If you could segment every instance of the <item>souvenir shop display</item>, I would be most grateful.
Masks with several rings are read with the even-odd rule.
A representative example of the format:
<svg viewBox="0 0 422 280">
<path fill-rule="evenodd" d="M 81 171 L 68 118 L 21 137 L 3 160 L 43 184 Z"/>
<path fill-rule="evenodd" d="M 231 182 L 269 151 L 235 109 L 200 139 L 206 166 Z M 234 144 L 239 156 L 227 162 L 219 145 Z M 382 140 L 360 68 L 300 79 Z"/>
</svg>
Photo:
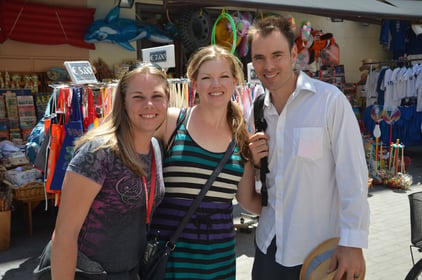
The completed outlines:
<svg viewBox="0 0 422 280">
<path fill-rule="evenodd" d="M 413 177 L 409 174 L 406 173 L 407 168 L 411 163 L 411 159 L 403 154 L 405 147 L 398 138 L 396 142 L 392 143 L 388 146 L 384 146 L 382 142 L 374 142 L 372 138 L 365 138 L 365 148 L 367 156 L 368 168 L 371 184 L 379 185 L 381 184 L 390 188 L 407 190 L 413 184 Z"/>
<path fill-rule="evenodd" d="M 382 142 L 389 143 L 395 139 L 400 139 L 406 146 L 418 145 L 422 144 L 422 135 L 421 137 L 422 125 L 422 65 L 415 60 L 411 59 L 401 59 L 403 60 L 382 61 L 364 60 L 361 70 L 368 71 L 364 92 L 366 95 L 366 107 L 364 110 L 362 119 L 367 131 L 372 131 L 376 123 L 370 116 L 373 106 L 382 106 L 384 115 L 383 120 L 380 124 Z"/>
<path fill-rule="evenodd" d="M 340 65 L 339 47 L 336 42 L 333 34 L 312 28 L 312 25 L 308 20 L 301 23 L 300 34 L 295 40 L 298 52 L 298 56 L 295 68 L 303 71 L 316 72 L 320 70 L 320 79 L 324 80 L 330 83 L 334 83 L 338 86 L 345 83 L 344 78 L 340 80 L 338 79 L 330 80 L 337 75 L 344 75 L 344 66 Z M 341 72 L 339 67 L 343 67 Z"/>
<path fill-rule="evenodd" d="M 0 89 L 0 107 L 4 110 L 0 116 L 0 139 L 3 139 L 24 143 L 37 121 L 34 102 L 33 95 L 30 89 Z"/>
<path fill-rule="evenodd" d="M 59 203 L 60 192 L 63 178 L 72 153 L 75 140 L 92 127 L 98 126 L 103 118 L 111 111 L 113 97 L 115 90 L 116 84 L 112 83 L 108 84 L 103 84 L 99 83 L 94 86 L 73 86 L 69 84 L 63 84 L 55 87 L 51 97 L 51 101 L 49 109 L 42 121 L 41 129 L 33 130 L 33 133 L 38 135 L 31 135 L 32 142 L 27 143 L 27 147 L 32 147 L 35 151 L 33 158 L 35 166 L 43 171 L 46 193 L 50 193 L 55 195 L 55 205 Z"/>
<path fill-rule="evenodd" d="M 18 89 L 29 89 L 33 94 L 38 93 L 42 84 L 41 77 L 41 73 L 22 73 L 14 72 L 9 73 L 8 71 L 4 71 L 4 73 L 0 72 L 0 89 L 8 89 L 13 90 Z"/>
</svg>

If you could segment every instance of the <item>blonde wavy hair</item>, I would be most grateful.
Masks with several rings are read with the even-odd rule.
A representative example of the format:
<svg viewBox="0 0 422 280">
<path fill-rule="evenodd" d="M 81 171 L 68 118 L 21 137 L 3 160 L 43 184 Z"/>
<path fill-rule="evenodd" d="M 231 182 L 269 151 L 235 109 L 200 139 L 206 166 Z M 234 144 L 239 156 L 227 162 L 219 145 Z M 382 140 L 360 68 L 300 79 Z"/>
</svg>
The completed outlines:
<svg viewBox="0 0 422 280">
<path fill-rule="evenodd" d="M 226 49 L 217 45 L 211 45 L 201 48 L 190 57 L 187 69 L 187 77 L 191 80 L 197 80 L 199 69 L 204 62 L 216 59 L 217 58 L 225 58 L 229 64 L 233 76 L 236 80 L 238 85 L 244 82 L 243 66 L 239 59 L 234 55 L 232 54 Z M 241 108 L 239 104 L 231 100 L 228 104 L 227 109 L 227 120 L 233 133 L 236 144 L 239 147 L 241 156 L 245 160 L 249 160 L 250 156 L 248 127 Z"/>
</svg>

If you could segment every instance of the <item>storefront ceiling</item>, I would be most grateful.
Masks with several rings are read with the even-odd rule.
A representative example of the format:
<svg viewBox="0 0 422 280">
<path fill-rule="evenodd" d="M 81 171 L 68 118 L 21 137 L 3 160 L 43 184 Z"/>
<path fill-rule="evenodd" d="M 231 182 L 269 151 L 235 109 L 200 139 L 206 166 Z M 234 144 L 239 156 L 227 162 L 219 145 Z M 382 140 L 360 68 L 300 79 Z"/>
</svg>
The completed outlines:
<svg viewBox="0 0 422 280">
<path fill-rule="evenodd" d="M 248 0 L 204 0 L 200 1 L 194 0 L 163 0 L 164 5 L 169 8 L 173 7 L 188 6 L 217 7 L 224 7 L 247 8 L 274 11 L 274 10 L 285 11 L 298 12 L 323 16 L 341 18 L 349 20 L 380 23 L 382 19 L 392 19 L 409 20 L 413 22 L 422 22 L 422 0 L 317 0 L 268 0 L 264 1 Z"/>
</svg>

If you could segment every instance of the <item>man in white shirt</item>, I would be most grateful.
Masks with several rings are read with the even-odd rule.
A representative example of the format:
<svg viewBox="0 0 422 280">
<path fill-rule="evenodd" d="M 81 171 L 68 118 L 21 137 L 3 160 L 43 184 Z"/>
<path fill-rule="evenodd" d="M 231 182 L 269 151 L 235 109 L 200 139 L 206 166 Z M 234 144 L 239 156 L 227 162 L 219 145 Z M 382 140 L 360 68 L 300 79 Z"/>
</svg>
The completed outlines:
<svg viewBox="0 0 422 280">
<path fill-rule="evenodd" d="M 337 270 L 334 280 L 341 279 L 345 276 L 349 279 L 359 278 L 364 272 L 365 264 L 362 249 L 368 246 L 369 208 L 367 200 L 368 186 L 368 174 L 360 130 L 351 106 L 344 94 L 335 86 L 311 78 L 302 72 L 295 72 L 294 67 L 297 56 L 297 48 L 294 42 L 294 33 L 288 20 L 277 17 L 266 17 L 255 24 L 249 31 L 252 62 L 257 75 L 267 90 L 264 102 L 264 116 L 268 127 L 265 133 L 259 132 L 250 137 L 250 147 L 257 169 L 261 158 L 268 156 L 268 173 L 266 179 L 268 190 L 268 205 L 262 207 L 256 234 L 257 247 L 251 279 L 299 279 L 300 270 L 306 256 L 320 243 L 332 237 L 341 237 L 331 259 L 329 272 Z M 253 114 L 250 118 L 253 123 Z"/>
</svg>

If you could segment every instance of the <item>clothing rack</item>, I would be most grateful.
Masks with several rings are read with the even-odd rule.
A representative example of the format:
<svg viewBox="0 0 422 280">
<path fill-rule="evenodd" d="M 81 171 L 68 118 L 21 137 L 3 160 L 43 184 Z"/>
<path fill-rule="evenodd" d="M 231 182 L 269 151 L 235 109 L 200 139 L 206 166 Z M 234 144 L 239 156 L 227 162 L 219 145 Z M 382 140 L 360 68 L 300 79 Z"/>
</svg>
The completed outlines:
<svg viewBox="0 0 422 280">
<path fill-rule="evenodd" d="M 56 89 L 65 88 L 84 87 L 89 87 L 92 89 L 99 89 L 110 86 L 117 86 L 117 82 L 102 82 L 86 84 L 79 84 L 67 82 L 68 83 L 54 83 L 47 85 L 50 87 Z"/>
<path fill-rule="evenodd" d="M 368 62 L 362 63 L 362 67 L 364 65 L 370 65 L 370 70 L 372 70 L 372 66 L 375 65 L 389 65 L 401 63 L 406 63 L 406 65 L 409 66 L 407 63 L 409 63 L 413 61 L 422 61 L 422 58 L 409 58 L 405 57 L 407 58 L 391 59 L 393 60 L 378 61 Z"/>
<path fill-rule="evenodd" d="M 190 83 L 190 80 L 186 78 L 169 78 L 167 79 L 170 84 L 175 83 Z"/>
</svg>

